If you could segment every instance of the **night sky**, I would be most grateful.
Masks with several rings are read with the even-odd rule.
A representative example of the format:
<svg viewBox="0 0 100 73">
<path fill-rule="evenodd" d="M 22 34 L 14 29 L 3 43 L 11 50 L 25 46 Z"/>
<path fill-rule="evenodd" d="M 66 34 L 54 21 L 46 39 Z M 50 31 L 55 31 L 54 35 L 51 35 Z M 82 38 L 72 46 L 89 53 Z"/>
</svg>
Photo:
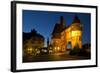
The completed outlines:
<svg viewBox="0 0 100 73">
<path fill-rule="evenodd" d="M 47 40 L 48 37 L 50 39 L 51 38 L 51 34 L 55 25 L 58 21 L 58 24 L 60 20 L 60 16 L 63 16 L 65 20 L 65 26 L 67 26 L 71 24 L 75 15 L 77 15 L 81 22 L 83 26 L 83 30 L 82 43 L 84 44 L 88 42 L 89 44 L 91 41 L 91 19 L 90 21 L 91 17 L 91 14 L 87 13 L 79 13 L 65 12 L 52 12 L 48 11 L 50 12 L 46 11 L 39 11 L 27 10 L 23 10 L 23 17 L 22 15 L 23 23 L 23 32 L 29 32 L 33 29 L 35 29 L 39 34 L 43 35 L 45 39 L 45 44 Z M 46 47 L 46 44 L 45 45 Z"/>
</svg>

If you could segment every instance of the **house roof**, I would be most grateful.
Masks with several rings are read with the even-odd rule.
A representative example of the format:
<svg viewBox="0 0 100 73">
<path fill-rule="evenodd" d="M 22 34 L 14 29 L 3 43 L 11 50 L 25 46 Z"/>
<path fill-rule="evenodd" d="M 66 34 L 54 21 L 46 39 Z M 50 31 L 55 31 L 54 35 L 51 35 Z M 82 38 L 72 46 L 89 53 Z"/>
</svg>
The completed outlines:
<svg viewBox="0 0 100 73">
<path fill-rule="evenodd" d="M 53 30 L 52 34 L 59 33 L 60 33 L 62 29 L 61 28 L 60 24 L 56 23 Z"/>
<path fill-rule="evenodd" d="M 74 16 L 74 18 L 72 24 L 68 25 L 67 27 L 63 27 L 62 24 L 63 23 L 56 23 L 53 30 L 52 35 L 53 38 L 58 38 L 56 37 L 60 38 L 57 36 L 55 35 L 57 35 L 61 33 L 61 32 L 65 30 L 71 26 L 75 26 L 76 27 L 71 29 L 75 30 L 73 29 L 77 30 L 75 29 L 80 30 L 83 28 L 80 26 L 81 21 L 80 20 L 77 16 Z M 64 20 L 62 17 L 62 16 L 60 17 Z M 76 23 L 78 24 L 75 24 Z"/>
<path fill-rule="evenodd" d="M 31 38 L 40 38 L 44 39 L 44 36 L 43 36 L 35 31 L 34 29 L 33 31 L 29 32 L 23 32 L 23 39 L 26 40 L 30 39 Z"/>
<path fill-rule="evenodd" d="M 79 16 L 75 16 L 72 23 L 81 23 L 79 18 L 77 17 Z"/>
</svg>

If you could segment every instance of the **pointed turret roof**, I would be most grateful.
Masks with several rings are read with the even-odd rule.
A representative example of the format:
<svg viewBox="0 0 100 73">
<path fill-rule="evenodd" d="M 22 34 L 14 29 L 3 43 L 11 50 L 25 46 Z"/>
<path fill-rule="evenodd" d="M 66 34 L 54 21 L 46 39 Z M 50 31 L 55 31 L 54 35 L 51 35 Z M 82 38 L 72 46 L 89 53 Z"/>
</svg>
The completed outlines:
<svg viewBox="0 0 100 73">
<path fill-rule="evenodd" d="M 77 17 L 79 16 L 75 16 L 73 22 L 71 23 L 81 23 L 79 18 Z"/>
<path fill-rule="evenodd" d="M 71 29 L 76 30 L 77 29 L 78 30 L 82 30 L 82 25 L 80 19 L 79 20 L 78 16 L 75 16 L 72 23 L 72 27 L 73 26 L 75 27 Z M 77 24 L 74 24 L 75 23 Z"/>
</svg>

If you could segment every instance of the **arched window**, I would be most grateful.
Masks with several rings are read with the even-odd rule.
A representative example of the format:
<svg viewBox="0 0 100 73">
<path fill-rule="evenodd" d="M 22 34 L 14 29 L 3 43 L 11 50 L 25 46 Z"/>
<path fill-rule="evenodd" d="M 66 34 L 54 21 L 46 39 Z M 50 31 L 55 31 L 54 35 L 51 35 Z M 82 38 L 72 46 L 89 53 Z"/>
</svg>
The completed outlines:
<svg viewBox="0 0 100 73">
<path fill-rule="evenodd" d="M 67 45 L 67 49 L 71 49 L 72 48 L 70 40 Z"/>
</svg>

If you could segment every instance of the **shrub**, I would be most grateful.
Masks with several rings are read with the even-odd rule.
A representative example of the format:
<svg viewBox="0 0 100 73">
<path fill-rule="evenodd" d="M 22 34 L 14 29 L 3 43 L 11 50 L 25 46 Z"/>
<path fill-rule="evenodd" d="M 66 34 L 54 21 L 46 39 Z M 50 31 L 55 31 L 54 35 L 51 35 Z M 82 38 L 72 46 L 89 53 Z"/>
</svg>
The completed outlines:
<svg viewBox="0 0 100 73">
<path fill-rule="evenodd" d="M 80 50 L 79 48 L 73 48 L 75 49 L 71 50 L 69 54 L 72 55 L 79 55 L 77 54 L 81 51 Z"/>
</svg>

